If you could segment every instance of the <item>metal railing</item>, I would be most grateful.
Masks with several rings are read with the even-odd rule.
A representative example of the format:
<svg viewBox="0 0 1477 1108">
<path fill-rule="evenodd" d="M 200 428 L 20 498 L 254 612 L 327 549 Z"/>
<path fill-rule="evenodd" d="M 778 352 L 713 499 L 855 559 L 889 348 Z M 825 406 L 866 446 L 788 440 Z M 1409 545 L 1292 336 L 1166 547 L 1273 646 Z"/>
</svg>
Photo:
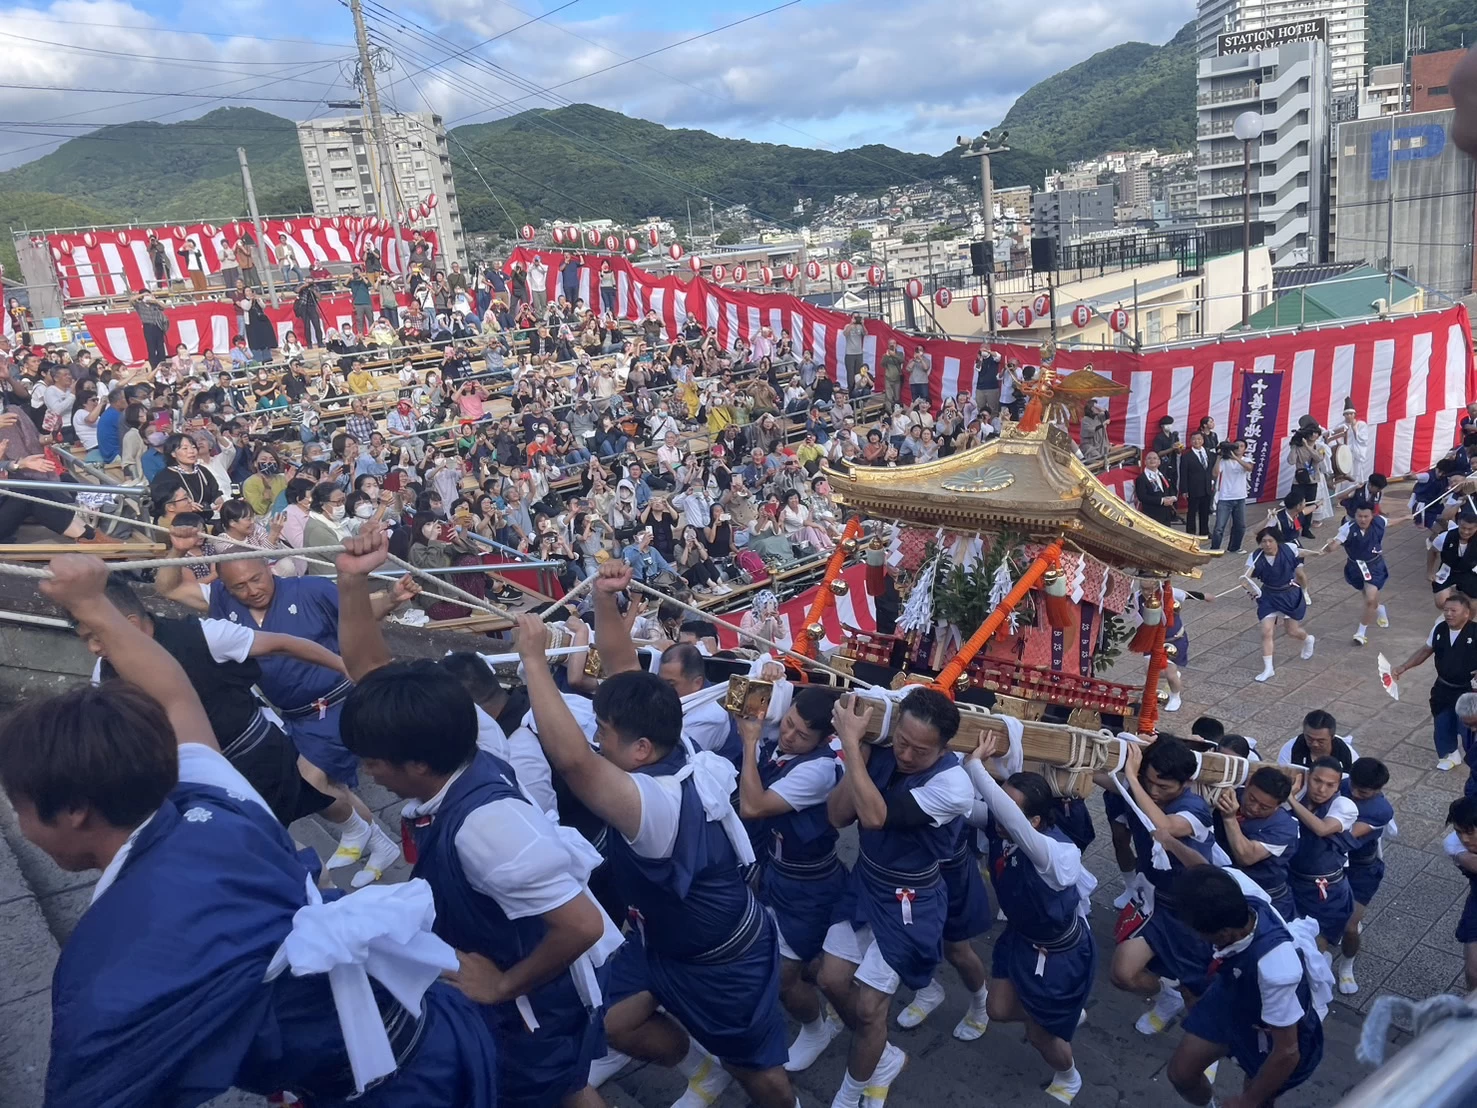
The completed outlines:
<svg viewBox="0 0 1477 1108">
<path fill-rule="evenodd" d="M 1197 106 L 1206 106 L 1248 100 L 1259 99 L 1261 87 L 1260 82 L 1248 82 L 1247 84 L 1233 88 L 1216 90 L 1209 93 L 1205 93 L 1197 95 Z"/>
<path fill-rule="evenodd" d="M 1335 1108 L 1468 1108 L 1477 1102 L 1477 1034 L 1473 1020 L 1447 1018 L 1425 1031 L 1340 1100 Z M 1477 1003 L 1477 991 L 1466 997 L 1469 1005 Z"/>
</svg>

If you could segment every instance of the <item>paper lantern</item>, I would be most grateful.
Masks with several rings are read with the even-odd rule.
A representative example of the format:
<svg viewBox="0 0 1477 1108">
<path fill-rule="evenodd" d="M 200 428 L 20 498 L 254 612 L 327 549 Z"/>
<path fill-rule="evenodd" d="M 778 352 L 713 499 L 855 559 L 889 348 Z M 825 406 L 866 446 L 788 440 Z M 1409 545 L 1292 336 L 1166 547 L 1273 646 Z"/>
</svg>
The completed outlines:
<svg viewBox="0 0 1477 1108">
<path fill-rule="evenodd" d="M 721 264 L 712 267 L 711 274 L 711 279 L 715 282 L 723 282 L 728 275 L 726 267 Z"/>
<path fill-rule="evenodd" d="M 628 236 L 625 241 L 625 249 L 627 253 L 635 254 L 640 248 L 640 244 L 638 240 L 635 236 Z"/>
<path fill-rule="evenodd" d="M 692 255 L 688 261 L 688 265 L 691 271 L 695 274 L 700 274 L 703 267 L 703 263 L 701 257 L 697 255 Z"/>
<path fill-rule="evenodd" d="M 905 288 L 905 293 L 908 298 L 917 300 L 923 296 L 923 284 L 920 279 L 914 278 L 907 281 Z"/>
<path fill-rule="evenodd" d="M 592 228 L 585 231 L 585 240 L 588 245 L 592 247 L 597 247 L 600 243 L 600 235 L 598 230 Z"/>
<path fill-rule="evenodd" d="M 525 224 L 520 229 L 520 235 L 523 240 L 528 241 L 532 241 L 535 237 L 536 232 L 533 226 Z"/>
<path fill-rule="evenodd" d="M 807 263 L 805 269 L 806 276 L 811 280 L 819 279 L 823 270 L 821 264 L 817 261 L 812 260 Z"/>
<path fill-rule="evenodd" d="M 985 297 L 976 295 L 970 298 L 968 305 L 971 314 L 977 317 L 984 315 L 987 309 L 987 301 Z"/>
<path fill-rule="evenodd" d="M 1087 305 L 1083 303 L 1079 303 L 1073 309 L 1071 316 L 1072 322 L 1076 327 L 1081 328 L 1087 326 L 1091 319 L 1093 313 L 1091 308 Z"/>
<path fill-rule="evenodd" d="M 885 274 L 881 266 L 873 265 L 868 267 L 865 272 L 865 277 L 868 284 L 873 287 L 879 287 L 883 282 Z"/>
<path fill-rule="evenodd" d="M 1127 311 L 1121 308 L 1117 308 L 1108 314 L 1108 322 L 1111 329 L 1116 333 L 1121 333 L 1127 331 L 1129 324 L 1129 317 Z"/>
<path fill-rule="evenodd" d="M 88 232 L 83 235 L 83 244 L 89 249 L 96 247 L 97 241 L 96 237 L 92 232 Z"/>
<path fill-rule="evenodd" d="M 186 229 L 182 226 L 176 226 L 173 230 L 174 237 L 179 240 L 184 240 L 186 237 Z"/>
<path fill-rule="evenodd" d="M 555 244 L 562 244 L 565 240 L 565 229 L 559 226 L 554 226 L 552 233 L 552 237 Z"/>
<path fill-rule="evenodd" d="M 438 200 L 437 194 L 429 194 L 426 200 L 426 205 L 428 209 L 433 209 L 437 206 Z"/>
<path fill-rule="evenodd" d="M 614 252 L 620 250 L 621 241 L 616 235 L 612 234 L 606 236 L 604 246 L 609 251 Z"/>
<path fill-rule="evenodd" d="M 793 282 L 798 277 L 799 271 L 798 266 L 792 263 L 786 263 L 781 270 L 783 278 L 786 282 Z"/>
<path fill-rule="evenodd" d="M 207 223 L 203 225 L 202 230 L 207 237 L 214 237 L 217 231 L 215 226 Z"/>
<path fill-rule="evenodd" d="M 941 309 L 948 308 L 952 302 L 953 295 L 951 290 L 945 286 L 936 290 L 934 297 L 934 301 L 937 307 Z"/>
<path fill-rule="evenodd" d="M 1033 310 L 1030 306 L 1024 306 L 1018 308 L 1015 314 L 1015 320 L 1018 325 L 1022 327 L 1029 328 L 1033 323 L 1035 318 Z"/>
<path fill-rule="evenodd" d="M 738 264 L 734 266 L 732 273 L 733 279 L 737 284 L 746 281 L 748 275 L 746 266 L 742 264 Z"/>
<path fill-rule="evenodd" d="M 994 323 L 1001 329 L 1008 328 L 1012 320 L 1012 315 L 1008 307 L 1002 306 L 996 310 Z"/>
<path fill-rule="evenodd" d="M 835 270 L 837 278 L 844 281 L 850 279 L 854 273 L 854 265 L 849 261 L 843 260 L 836 265 Z"/>
<path fill-rule="evenodd" d="M 660 241 L 660 233 L 656 227 L 648 228 L 647 239 L 650 246 L 655 247 L 659 245 Z"/>
<path fill-rule="evenodd" d="M 343 224 L 342 219 L 343 217 L 335 216 L 330 220 L 331 226 L 335 229 L 341 229 Z"/>
<path fill-rule="evenodd" d="M 762 266 L 759 272 L 761 284 L 768 286 L 773 285 L 774 272 L 772 268 L 768 266 Z"/>
<path fill-rule="evenodd" d="M 684 250 L 680 243 L 672 243 L 668 248 L 668 255 L 674 261 L 680 260 L 683 256 Z"/>
<path fill-rule="evenodd" d="M 1036 317 L 1043 318 L 1050 314 L 1051 304 L 1050 298 L 1045 294 L 1040 294 L 1035 299 L 1032 306 Z"/>
<path fill-rule="evenodd" d="M 321 217 L 312 217 L 311 224 L 314 230 L 321 229 L 323 225 L 323 221 Z"/>
</svg>

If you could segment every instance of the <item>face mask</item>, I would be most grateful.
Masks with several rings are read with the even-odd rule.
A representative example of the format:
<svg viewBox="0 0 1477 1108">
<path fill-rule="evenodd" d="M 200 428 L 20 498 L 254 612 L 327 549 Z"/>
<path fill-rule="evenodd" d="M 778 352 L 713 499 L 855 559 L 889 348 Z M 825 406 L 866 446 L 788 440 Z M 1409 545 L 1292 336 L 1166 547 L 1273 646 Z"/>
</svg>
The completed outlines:
<svg viewBox="0 0 1477 1108">
<path fill-rule="evenodd" d="M 365 502 L 356 506 L 355 513 L 356 517 L 362 519 L 367 519 L 373 515 L 375 508 L 373 504 Z"/>
<path fill-rule="evenodd" d="M 341 520 L 345 514 L 345 509 L 342 504 L 328 505 L 327 515 L 329 519 L 336 521 Z"/>
</svg>

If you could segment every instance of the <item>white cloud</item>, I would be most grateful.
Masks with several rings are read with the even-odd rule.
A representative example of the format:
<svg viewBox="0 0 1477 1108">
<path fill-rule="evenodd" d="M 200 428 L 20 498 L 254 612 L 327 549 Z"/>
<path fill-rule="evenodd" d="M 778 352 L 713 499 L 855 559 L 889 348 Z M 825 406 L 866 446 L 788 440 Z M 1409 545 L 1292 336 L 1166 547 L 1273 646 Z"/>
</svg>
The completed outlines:
<svg viewBox="0 0 1477 1108">
<path fill-rule="evenodd" d="M 410 6 L 383 2 L 458 44 L 430 43 L 386 20 L 379 26 L 403 65 L 387 91 L 401 108 L 424 109 L 424 103 L 403 72 L 438 63 L 412 79 L 445 119 L 490 119 L 525 108 L 585 101 L 671 126 L 700 127 L 731 136 L 839 147 L 878 141 L 917 151 L 938 152 L 952 145 L 953 136 L 997 123 L 1016 96 L 1038 80 L 1123 40 L 1166 41 L 1195 11 L 1189 0 L 1042 0 L 1024 11 L 978 0 L 837 0 L 805 3 L 590 78 L 584 75 L 697 33 L 690 29 L 652 32 L 620 14 L 577 20 L 580 7 L 512 32 L 466 60 L 439 67 L 449 53 L 515 27 L 530 18 L 511 5 L 480 0 L 422 0 Z M 291 61 L 340 56 L 331 46 L 180 34 L 123 0 L 61 0 L 40 14 L 68 23 L 41 22 L 18 8 L 0 12 L 0 36 L 21 35 L 116 53 L 87 53 L 14 40 L 7 67 L 10 83 L 178 91 L 202 89 L 308 99 L 347 96 L 335 62 L 294 66 Z M 0 166 L 29 160 L 45 149 L 14 151 L 79 131 L 66 123 L 188 118 L 215 105 L 200 101 L 0 89 L 0 119 L 46 122 L 0 136 Z M 230 24 L 271 38 L 299 35 L 290 0 L 270 0 Z M 256 102 L 264 110 L 301 119 L 314 111 L 314 103 Z M 340 26 L 318 25 L 311 38 L 350 42 L 346 12 Z M 733 8 L 707 16 L 714 26 L 743 14 Z M 150 30 L 120 30 L 115 24 L 149 26 Z M 530 90 L 555 86 L 552 96 Z"/>
</svg>

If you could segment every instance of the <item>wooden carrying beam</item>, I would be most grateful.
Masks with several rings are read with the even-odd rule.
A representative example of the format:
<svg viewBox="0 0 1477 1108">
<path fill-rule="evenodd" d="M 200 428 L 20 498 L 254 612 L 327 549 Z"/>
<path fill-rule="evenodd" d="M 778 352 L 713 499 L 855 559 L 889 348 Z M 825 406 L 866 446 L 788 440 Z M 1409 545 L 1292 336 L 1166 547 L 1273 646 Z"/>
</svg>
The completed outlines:
<svg viewBox="0 0 1477 1108">
<path fill-rule="evenodd" d="M 1022 720 L 1022 750 L 1024 762 L 1053 770 L 1045 775 L 1059 795 L 1086 796 L 1093 788 L 1092 773 L 1115 770 L 1121 763 L 1125 741 L 1105 731 L 1092 731 L 1070 725 Z M 1261 765 L 1233 755 L 1209 751 L 1201 753 L 1196 782 L 1204 791 L 1243 786 L 1253 768 Z M 962 755 L 974 750 L 981 737 L 989 733 L 1007 741 L 1009 732 L 1006 720 L 972 705 L 959 705 L 962 725 L 949 747 Z M 767 710 L 773 685 L 750 677 L 731 676 L 724 707 L 733 714 L 762 716 Z M 881 741 L 885 709 L 879 699 L 868 727 L 869 741 Z M 893 701 L 893 721 L 899 708 L 899 701 Z M 864 701 L 868 698 L 866 692 L 859 692 Z"/>
<path fill-rule="evenodd" d="M 69 542 L 51 543 L 0 544 L 0 560 L 23 562 L 34 561 L 48 561 L 55 556 L 63 554 L 87 554 L 107 560 L 114 559 L 120 560 L 158 556 L 166 550 L 164 544 L 119 542 L 113 543 L 79 544 Z"/>
</svg>

